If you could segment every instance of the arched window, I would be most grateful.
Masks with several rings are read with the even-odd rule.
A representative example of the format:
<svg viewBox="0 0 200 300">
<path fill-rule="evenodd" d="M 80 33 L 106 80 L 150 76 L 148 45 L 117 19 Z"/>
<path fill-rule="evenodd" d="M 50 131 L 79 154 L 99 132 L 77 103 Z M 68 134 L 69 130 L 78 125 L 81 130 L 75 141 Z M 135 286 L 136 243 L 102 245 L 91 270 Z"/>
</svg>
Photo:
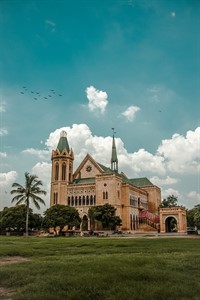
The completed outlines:
<svg viewBox="0 0 200 300">
<path fill-rule="evenodd" d="M 108 199 L 108 192 L 106 190 L 106 199 Z"/>
<path fill-rule="evenodd" d="M 89 196 L 87 196 L 86 199 L 86 205 L 89 205 Z"/>
<path fill-rule="evenodd" d="M 66 163 L 63 163 L 62 166 L 62 180 L 66 180 Z"/>
<path fill-rule="evenodd" d="M 85 196 L 83 196 L 83 205 L 85 205 Z"/>
<path fill-rule="evenodd" d="M 79 206 L 81 206 L 81 196 L 79 196 Z"/>
<path fill-rule="evenodd" d="M 55 206 L 58 202 L 58 193 L 56 192 L 54 192 L 54 199 L 53 200 Z"/>
<path fill-rule="evenodd" d="M 76 207 L 78 202 L 77 201 L 77 195 L 75 198 L 75 205 Z"/>
<path fill-rule="evenodd" d="M 103 192 L 103 199 L 104 201 L 106 197 L 106 193 L 104 192 Z"/>
<path fill-rule="evenodd" d="M 59 174 L 59 165 L 60 164 L 56 163 L 55 168 L 55 180 L 58 180 Z"/>
<path fill-rule="evenodd" d="M 68 206 L 70 206 L 70 197 L 68 197 Z"/>
<path fill-rule="evenodd" d="M 90 205 L 93 205 L 93 196 L 91 194 L 90 199 Z"/>
</svg>

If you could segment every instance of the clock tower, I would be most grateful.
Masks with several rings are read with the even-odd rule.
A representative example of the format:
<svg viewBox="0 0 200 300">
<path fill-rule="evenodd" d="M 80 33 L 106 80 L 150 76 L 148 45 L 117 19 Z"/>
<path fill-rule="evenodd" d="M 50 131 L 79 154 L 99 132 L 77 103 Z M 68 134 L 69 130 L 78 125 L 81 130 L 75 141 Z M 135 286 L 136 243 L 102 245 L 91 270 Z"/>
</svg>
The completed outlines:
<svg viewBox="0 0 200 300">
<path fill-rule="evenodd" d="M 67 134 L 64 130 L 60 134 L 60 138 L 56 150 L 52 150 L 52 158 L 51 156 L 52 164 L 51 189 L 50 201 L 51 207 L 52 205 L 61 204 L 66 205 L 67 203 L 67 187 L 73 180 L 73 165 L 74 155 L 73 150 L 69 148 L 69 146 L 67 138 Z"/>
</svg>

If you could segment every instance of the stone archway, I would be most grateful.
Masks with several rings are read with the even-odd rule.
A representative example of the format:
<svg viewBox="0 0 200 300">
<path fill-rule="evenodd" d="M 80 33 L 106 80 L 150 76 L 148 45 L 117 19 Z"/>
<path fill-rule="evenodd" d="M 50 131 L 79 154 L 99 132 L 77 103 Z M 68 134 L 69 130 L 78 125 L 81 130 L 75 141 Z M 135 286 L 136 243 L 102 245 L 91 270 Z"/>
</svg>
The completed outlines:
<svg viewBox="0 0 200 300">
<path fill-rule="evenodd" d="M 82 231 L 87 231 L 88 229 L 88 220 L 89 222 L 87 215 L 84 215 L 82 219 Z"/>
<path fill-rule="evenodd" d="M 179 206 L 175 207 L 165 208 L 161 208 L 159 209 L 160 227 L 160 233 L 171 233 L 175 232 L 180 233 L 186 233 L 187 223 L 186 214 L 186 210 L 182 207 L 177 207 Z"/>
<path fill-rule="evenodd" d="M 173 216 L 168 216 L 165 220 L 165 231 L 168 232 L 177 232 L 177 224 L 178 226 L 176 218 Z"/>
</svg>

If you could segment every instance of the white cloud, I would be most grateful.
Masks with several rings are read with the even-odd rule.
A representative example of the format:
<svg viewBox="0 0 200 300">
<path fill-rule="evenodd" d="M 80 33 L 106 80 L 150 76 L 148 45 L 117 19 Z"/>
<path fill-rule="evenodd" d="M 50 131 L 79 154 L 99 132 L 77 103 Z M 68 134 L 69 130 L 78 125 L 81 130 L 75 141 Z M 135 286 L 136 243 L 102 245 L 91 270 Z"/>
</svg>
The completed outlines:
<svg viewBox="0 0 200 300">
<path fill-rule="evenodd" d="M 0 136 L 4 136 L 8 134 L 8 133 L 7 129 L 3 128 L 0 128 Z"/>
<path fill-rule="evenodd" d="M 0 157 L 3 158 L 7 157 L 7 153 L 5 152 L 0 152 Z"/>
<path fill-rule="evenodd" d="M 172 178 L 169 176 L 165 177 L 167 178 L 162 179 L 156 176 L 154 176 L 150 178 L 150 181 L 154 184 L 158 186 L 169 185 L 174 184 L 178 182 L 178 179 L 174 178 Z"/>
<path fill-rule="evenodd" d="M 172 172 L 180 173 L 184 173 L 186 172 L 196 174 L 194 173 L 200 172 L 200 126 L 194 131 L 189 131 L 186 133 L 186 137 L 178 134 L 174 134 L 171 139 L 163 140 L 157 151 L 159 155 L 161 155 L 165 158 L 167 165 L 168 170 Z"/>
<path fill-rule="evenodd" d="M 17 172 L 15 171 L 9 171 L 11 172 L 4 173 L 0 173 L 0 185 L 1 189 L 3 187 L 7 187 L 11 185 L 11 184 L 15 182 L 17 176 Z"/>
<path fill-rule="evenodd" d="M 123 113 L 120 114 L 123 115 L 128 121 L 132 122 L 134 120 L 136 112 L 140 110 L 140 108 L 136 106 L 132 106 L 128 107 Z"/>
<path fill-rule="evenodd" d="M 112 137 L 103 137 L 93 136 L 91 131 L 86 124 L 74 124 L 71 128 L 67 127 L 63 127 L 52 132 L 46 142 L 46 146 L 52 149 L 56 149 L 59 139 L 61 130 L 67 131 L 67 136 L 70 148 L 72 148 L 75 154 L 75 168 L 80 164 L 82 160 L 86 155 L 88 153 L 98 162 L 110 167 L 110 163 L 112 143 Z M 116 138 L 116 144 L 118 156 L 120 171 L 125 172 L 132 177 L 137 175 L 144 171 L 159 174 L 165 174 L 164 159 L 162 156 L 154 155 L 143 149 L 141 149 L 137 152 L 132 153 L 128 153 L 124 146 L 124 144 L 120 138 Z"/>
<path fill-rule="evenodd" d="M 0 103 L 0 112 L 5 112 L 6 111 L 5 108 L 5 102 L 3 101 L 1 102 Z"/>
<path fill-rule="evenodd" d="M 47 192 L 46 196 L 42 196 L 42 199 L 45 201 L 46 205 L 45 207 L 41 205 L 41 209 L 42 211 L 46 209 L 50 206 L 50 189 L 51 171 L 51 164 L 46 162 L 38 162 L 31 170 L 31 174 L 37 175 L 40 180 L 42 181 L 43 185 L 42 189 L 46 191 Z"/>
<path fill-rule="evenodd" d="M 30 148 L 26 149 L 21 152 L 24 153 L 34 155 L 38 157 L 40 159 L 45 160 L 49 160 L 50 158 L 50 150 L 41 150 Z"/>
<path fill-rule="evenodd" d="M 88 106 L 90 111 L 99 111 L 103 114 L 105 111 L 106 107 L 108 103 L 108 99 L 107 101 L 108 96 L 106 92 L 100 91 L 95 88 L 96 87 L 91 86 L 86 88 L 86 92 L 89 103 Z"/>
<path fill-rule="evenodd" d="M 176 12 L 172 11 L 174 12 L 172 12 L 169 14 L 173 17 L 176 17 Z"/>
<path fill-rule="evenodd" d="M 200 128 L 195 129 L 197 130 L 187 132 L 186 137 L 177 134 L 173 135 L 171 139 L 163 140 L 155 153 L 152 154 L 144 149 L 140 149 L 136 152 L 128 152 L 125 147 L 123 141 L 119 138 L 115 138 L 119 164 L 119 172 L 123 171 L 129 178 L 141 177 L 148 176 L 152 182 L 162 188 L 168 185 L 170 188 L 166 189 L 162 189 L 162 197 L 166 197 L 172 194 L 182 197 L 184 204 L 186 200 L 187 205 L 191 205 L 194 201 L 187 202 L 187 199 L 191 196 L 191 198 L 198 199 L 198 197 L 193 194 L 188 194 L 188 197 L 183 197 L 181 195 L 178 190 L 185 194 L 188 192 L 181 190 L 181 184 L 177 185 L 173 190 L 170 186 L 181 182 L 179 177 L 170 175 L 183 172 L 184 176 L 186 176 L 190 173 L 196 173 L 195 163 L 199 165 L 199 153 L 198 149 L 199 137 L 199 132 Z M 72 127 L 63 127 L 50 133 L 48 139 L 43 143 L 47 150 L 35 150 L 31 148 L 23 151 L 26 153 L 37 155 L 42 161 L 35 165 L 32 169 L 32 173 L 36 174 L 44 182 L 45 190 L 49 191 L 50 187 L 51 173 L 51 163 L 44 162 L 44 158 L 50 160 L 51 154 L 50 150 L 56 149 L 59 141 L 61 131 L 66 131 L 69 145 L 69 147 L 73 149 L 75 155 L 74 166 L 74 172 L 78 166 L 86 155 L 88 153 L 98 162 L 110 168 L 110 163 L 112 143 L 112 137 L 110 136 L 105 137 L 93 135 L 89 127 L 85 124 L 73 124 Z M 45 197 L 47 203 L 49 203 L 49 198 Z"/>
<path fill-rule="evenodd" d="M 49 27 L 50 27 L 52 32 L 55 32 L 56 24 L 56 23 L 50 20 L 45 20 L 45 24 Z"/>
<path fill-rule="evenodd" d="M 170 195 L 173 195 L 177 197 L 178 198 L 181 196 L 178 190 L 177 190 L 171 188 L 164 190 L 163 188 L 162 193 L 162 198 L 166 198 Z"/>
<path fill-rule="evenodd" d="M 198 202 L 200 202 L 200 194 L 195 191 L 192 191 L 188 193 L 187 196 L 189 199 L 197 201 L 197 205 L 198 204 L 200 204 Z"/>
</svg>

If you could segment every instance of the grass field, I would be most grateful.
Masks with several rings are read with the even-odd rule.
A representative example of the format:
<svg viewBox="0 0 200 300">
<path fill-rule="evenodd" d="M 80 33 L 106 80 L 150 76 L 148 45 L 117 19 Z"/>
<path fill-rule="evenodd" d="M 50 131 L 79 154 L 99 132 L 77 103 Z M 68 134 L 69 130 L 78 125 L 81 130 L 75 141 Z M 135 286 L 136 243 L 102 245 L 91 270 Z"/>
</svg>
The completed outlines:
<svg viewBox="0 0 200 300">
<path fill-rule="evenodd" d="M 29 261 L 0 266 L 0 288 L 8 288 L 15 292 L 9 299 L 18 300 L 54 300 L 59 299 L 68 300 L 89 299 L 94 300 L 98 299 L 121 300 L 131 299 L 144 300 L 161 300 L 200 299 L 200 239 L 168 238 L 153 239 L 149 238 L 136 238 L 131 239 L 121 238 L 46 238 L 0 237 L 0 258 L 7 256 L 22 256 L 30 259 Z"/>
</svg>

